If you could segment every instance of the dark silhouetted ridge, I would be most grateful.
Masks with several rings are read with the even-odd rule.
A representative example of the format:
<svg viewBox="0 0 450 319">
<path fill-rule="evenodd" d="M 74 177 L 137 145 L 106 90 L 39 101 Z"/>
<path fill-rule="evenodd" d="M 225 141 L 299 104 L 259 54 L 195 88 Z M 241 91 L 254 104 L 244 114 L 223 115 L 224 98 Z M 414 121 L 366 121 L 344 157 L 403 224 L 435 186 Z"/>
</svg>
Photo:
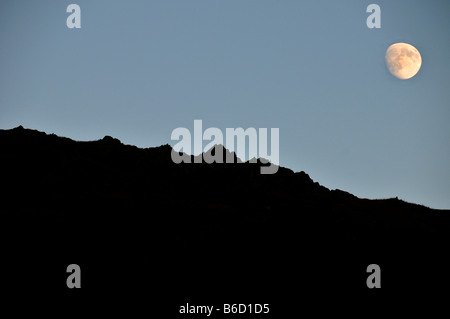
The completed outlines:
<svg viewBox="0 0 450 319">
<path fill-rule="evenodd" d="M 172 148 L 168 145 L 143 149 L 124 144 L 109 135 L 98 141 L 81 142 L 21 127 L 10 130 L 0 130 L 2 179 L 1 222 L 7 239 L 4 244 L 9 255 L 6 262 L 19 274 L 26 273 L 28 266 L 40 259 L 44 276 L 36 279 L 40 286 L 65 285 L 65 265 L 76 262 L 86 269 L 86 289 L 133 293 L 144 287 L 156 288 L 161 295 L 176 293 L 184 296 L 195 292 L 219 295 L 226 292 L 262 294 L 286 294 L 285 298 L 294 298 L 286 289 L 286 282 L 311 292 L 345 287 L 367 289 L 365 266 L 376 262 L 386 269 L 385 284 L 398 289 L 432 287 L 448 264 L 443 261 L 449 239 L 449 211 L 440 211 L 394 199 L 374 200 L 361 199 L 343 190 L 330 190 L 314 181 L 304 172 L 296 172 L 282 167 L 273 175 L 260 175 L 261 163 L 207 164 L 189 163 L 174 164 L 171 158 Z M 17 287 L 27 287 L 27 279 L 20 276 L 13 277 Z M 219 144 L 207 152 L 221 151 L 236 157 Z M 416 275 L 416 281 L 409 280 L 415 273 L 428 273 L 426 278 Z M 119 276 L 113 269 L 120 269 Z"/>
</svg>

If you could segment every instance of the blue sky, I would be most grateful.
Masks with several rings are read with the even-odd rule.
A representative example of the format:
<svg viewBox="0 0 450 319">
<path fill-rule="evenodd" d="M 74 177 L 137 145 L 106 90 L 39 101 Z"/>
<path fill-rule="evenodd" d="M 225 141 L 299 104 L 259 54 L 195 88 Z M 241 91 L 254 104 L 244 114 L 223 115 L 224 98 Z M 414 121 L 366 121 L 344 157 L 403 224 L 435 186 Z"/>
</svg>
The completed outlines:
<svg viewBox="0 0 450 319">
<path fill-rule="evenodd" d="M 204 128 L 217 127 L 224 131 L 228 127 L 280 128 L 280 164 L 295 171 L 305 171 L 316 181 L 331 189 L 339 188 L 364 198 L 382 198 L 395 197 L 436 208 L 450 208 L 450 68 L 449 59 L 450 1 L 235 1 L 111 1 L 34 1 L 2 0 L 0 8 L 0 128 L 9 129 L 19 125 L 80 140 L 94 140 L 109 135 L 119 138 L 123 143 L 146 147 L 177 143 L 170 140 L 172 130 L 178 127 L 193 129 L 194 119 L 202 119 Z M 406 42 L 415 46 L 422 55 L 422 68 L 416 76 L 408 80 L 400 80 L 391 75 L 385 66 L 384 57 L 386 49 L 394 42 Z M 68 29 L 66 8 L 71 2 L 81 6 L 81 29 Z M 366 8 L 371 2 L 381 6 L 381 29 L 368 29 Z"/>
</svg>

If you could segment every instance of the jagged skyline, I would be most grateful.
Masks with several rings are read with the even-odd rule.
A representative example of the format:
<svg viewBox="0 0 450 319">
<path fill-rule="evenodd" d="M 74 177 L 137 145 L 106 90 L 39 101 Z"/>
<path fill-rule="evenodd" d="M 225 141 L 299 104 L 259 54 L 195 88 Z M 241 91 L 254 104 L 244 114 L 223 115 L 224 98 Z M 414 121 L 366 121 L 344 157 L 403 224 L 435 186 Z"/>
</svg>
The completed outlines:
<svg viewBox="0 0 450 319">
<path fill-rule="evenodd" d="M 384 300 L 397 300 L 399 292 L 413 294 L 433 291 L 447 280 L 442 274 L 448 269 L 446 250 L 449 239 L 449 211 L 436 210 L 397 199 L 371 200 L 360 199 L 345 191 L 331 190 L 315 181 L 306 172 L 297 172 L 281 167 L 276 174 L 259 174 L 259 164 L 241 163 L 230 164 L 172 163 L 170 145 L 143 149 L 121 143 L 112 136 L 89 142 L 81 142 L 21 127 L 10 130 L 0 130 L 1 164 L 7 168 L 2 176 L 6 188 L 2 195 L 2 224 L 6 225 L 3 235 L 11 240 L 6 246 L 5 263 L 12 267 L 7 276 L 17 290 L 36 288 L 57 293 L 59 298 L 72 300 L 71 294 L 58 293 L 65 291 L 65 268 L 75 262 L 84 272 L 80 291 L 85 296 L 96 296 L 111 293 L 123 298 L 145 294 L 145 306 L 152 302 L 161 311 L 161 300 L 168 300 L 160 291 L 166 291 L 171 301 L 196 294 L 218 298 L 225 292 L 270 298 L 270 302 L 282 302 L 286 311 L 299 307 L 297 303 L 286 303 L 286 299 L 304 295 L 303 290 L 291 291 L 293 283 L 309 291 L 326 291 L 337 289 L 333 300 L 349 301 L 343 291 L 354 293 L 356 298 L 373 301 L 373 296 L 361 292 L 366 291 L 366 267 L 374 262 L 387 270 L 383 276 L 383 298 L 377 306 L 386 307 Z M 30 264 L 38 275 L 30 284 L 28 275 Z"/>
</svg>

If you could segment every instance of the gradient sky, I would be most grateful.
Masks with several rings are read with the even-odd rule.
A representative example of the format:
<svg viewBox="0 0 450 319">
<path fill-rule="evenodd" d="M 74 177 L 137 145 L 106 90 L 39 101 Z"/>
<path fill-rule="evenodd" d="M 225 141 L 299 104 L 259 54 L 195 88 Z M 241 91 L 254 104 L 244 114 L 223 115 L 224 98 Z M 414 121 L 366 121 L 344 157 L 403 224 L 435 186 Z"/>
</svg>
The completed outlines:
<svg viewBox="0 0 450 319">
<path fill-rule="evenodd" d="M 436 208 L 450 208 L 450 74 L 449 1 L 308 1 L 216 0 L 114 1 L 70 0 L 37 1 L 1 0 L 0 8 L 0 128 L 9 129 L 18 125 L 80 140 L 94 140 L 110 135 L 120 139 L 123 143 L 146 147 L 177 143 L 170 140 L 172 130 L 178 127 L 193 129 L 193 119 L 202 119 L 204 128 L 251 127 L 280 129 L 280 164 L 295 171 L 305 171 L 316 181 L 331 189 L 339 188 L 364 198 L 382 198 L 395 197 Z M 422 69 L 410 80 L 400 80 L 391 75 L 385 65 L 384 58 L 387 47 L 394 42 L 406 42 L 415 46 L 422 55 Z M 81 29 L 68 29 L 66 8 L 71 2 L 81 6 Z M 381 6 L 381 29 L 368 29 L 366 8 L 371 2 Z"/>
</svg>

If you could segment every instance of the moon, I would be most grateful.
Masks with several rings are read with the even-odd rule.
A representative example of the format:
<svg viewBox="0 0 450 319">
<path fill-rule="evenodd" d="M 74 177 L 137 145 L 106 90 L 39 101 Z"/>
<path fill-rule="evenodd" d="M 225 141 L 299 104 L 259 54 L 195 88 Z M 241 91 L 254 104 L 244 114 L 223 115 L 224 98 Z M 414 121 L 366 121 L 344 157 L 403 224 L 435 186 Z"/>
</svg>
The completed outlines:
<svg viewBox="0 0 450 319">
<path fill-rule="evenodd" d="M 398 78 L 404 80 L 411 78 L 417 74 L 420 68 L 422 63 L 422 59 L 420 54 L 418 50 L 413 46 L 407 43 L 397 43 L 390 45 L 386 52 L 385 58 L 387 66 L 391 74 L 392 74 Z"/>
</svg>

